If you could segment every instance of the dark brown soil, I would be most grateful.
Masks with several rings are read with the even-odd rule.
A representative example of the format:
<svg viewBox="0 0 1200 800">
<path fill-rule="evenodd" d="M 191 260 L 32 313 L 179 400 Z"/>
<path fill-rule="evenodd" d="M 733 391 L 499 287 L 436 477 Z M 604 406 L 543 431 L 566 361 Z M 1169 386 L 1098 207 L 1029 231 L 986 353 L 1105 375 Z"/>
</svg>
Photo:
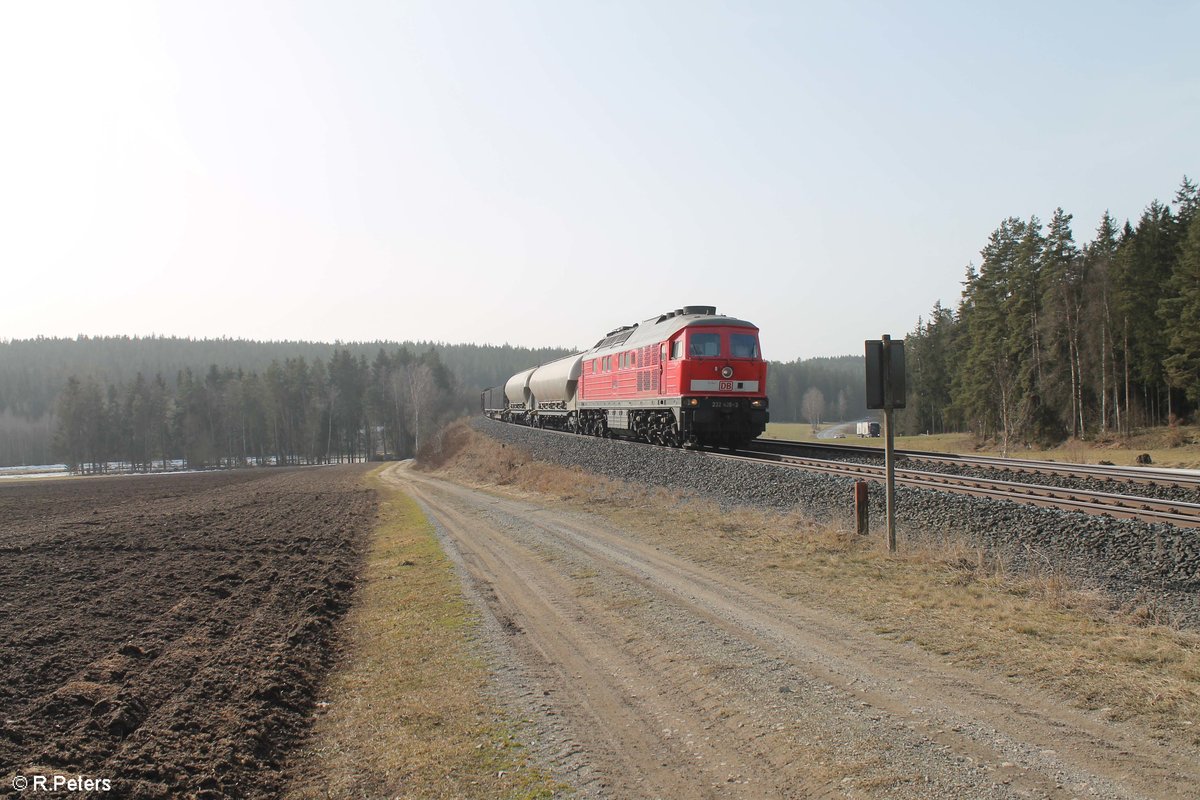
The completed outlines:
<svg viewBox="0 0 1200 800">
<path fill-rule="evenodd" d="M 325 468 L 66 480 L 0 485 L 0 793 L 13 793 L 13 776 L 60 775 L 112 779 L 111 797 L 272 797 L 284 784 L 279 765 L 307 729 L 317 684 L 333 660 L 334 626 L 350 603 L 363 547 L 377 507 L 374 492 L 363 487 L 361 467 Z"/>
</svg>

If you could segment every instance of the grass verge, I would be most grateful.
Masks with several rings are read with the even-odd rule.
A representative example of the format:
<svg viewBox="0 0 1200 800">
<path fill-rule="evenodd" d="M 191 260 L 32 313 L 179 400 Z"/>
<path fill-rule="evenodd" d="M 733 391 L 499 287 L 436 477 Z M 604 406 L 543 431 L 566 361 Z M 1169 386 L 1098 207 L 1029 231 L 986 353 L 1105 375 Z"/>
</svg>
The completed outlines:
<svg viewBox="0 0 1200 800">
<path fill-rule="evenodd" d="M 857 618 L 883 637 L 910 642 L 953 664 L 1045 690 L 1070 703 L 1146 729 L 1151 735 L 1200 747 L 1200 634 L 1159 624 L 1146 608 L 1118 608 L 1098 593 L 1083 590 L 1055 572 L 1015 574 L 977 550 L 951 540 L 935 546 L 910 545 L 899 555 L 888 554 L 876 537 L 868 539 L 799 516 L 745 508 L 725 512 L 711 501 L 675 492 L 625 483 L 535 460 L 528 452 L 501 444 L 460 423 L 444 435 L 440 470 L 456 480 L 500 493 L 556 502 L 602 515 L 639 538 L 816 608 Z"/>
<path fill-rule="evenodd" d="M 378 469 L 367 478 L 380 495 L 380 513 L 363 569 L 357 598 L 345 621 L 345 654 L 321 693 L 311 737 L 297 758 L 296 778 L 288 790 L 290 798 L 547 798 L 563 787 L 529 764 L 502 712 L 486 695 L 487 668 L 469 642 L 478 619 L 462 594 L 460 584 L 427 519 L 413 500 L 380 478 Z"/>
</svg>

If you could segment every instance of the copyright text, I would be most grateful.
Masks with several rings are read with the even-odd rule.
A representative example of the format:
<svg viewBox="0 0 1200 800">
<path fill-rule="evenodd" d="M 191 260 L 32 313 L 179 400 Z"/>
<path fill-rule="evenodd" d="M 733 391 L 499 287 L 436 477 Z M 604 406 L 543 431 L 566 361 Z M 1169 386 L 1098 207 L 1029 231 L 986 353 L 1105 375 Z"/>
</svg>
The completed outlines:
<svg viewBox="0 0 1200 800">
<path fill-rule="evenodd" d="M 12 788 L 18 791 L 47 792 L 75 792 L 80 791 L 97 792 L 107 792 L 111 790 L 112 782 L 110 778 L 93 778 L 80 775 L 65 775 L 55 774 L 51 775 L 38 774 L 34 775 L 17 775 L 12 778 Z"/>
</svg>

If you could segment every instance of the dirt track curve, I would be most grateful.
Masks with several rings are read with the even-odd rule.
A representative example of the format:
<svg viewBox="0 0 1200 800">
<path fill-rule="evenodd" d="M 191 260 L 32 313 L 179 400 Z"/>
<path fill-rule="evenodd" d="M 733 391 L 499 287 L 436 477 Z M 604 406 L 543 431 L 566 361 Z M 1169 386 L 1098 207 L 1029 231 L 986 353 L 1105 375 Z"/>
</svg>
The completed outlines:
<svg viewBox="0 0 1200 800">
<path fill-rule="evenodd" d="M 1200 770 L 1192 751 L 1157 741 L 1019 686 L 950 666 L 913 647 L 883 639 L 855 620 L 813 610 L 725 573 L 646 544 L 597 517 L 506 499 L 423 475 L 401 464 L 385 473 L 423 504 L 497 632 L 508 696 L 532 722 L 537 752 L 584 797 L 813 797 L 1120 797 L 1194 797 Z"/>
</svg>

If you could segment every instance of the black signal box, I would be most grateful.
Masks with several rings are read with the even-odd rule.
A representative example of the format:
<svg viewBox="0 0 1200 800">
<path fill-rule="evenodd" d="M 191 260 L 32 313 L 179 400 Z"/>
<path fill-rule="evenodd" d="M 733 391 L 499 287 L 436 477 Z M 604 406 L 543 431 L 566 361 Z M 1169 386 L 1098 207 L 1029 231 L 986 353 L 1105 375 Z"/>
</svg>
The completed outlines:
<svg viewBox="0 0 1200 800">
<path fill-rule="evenodd" d="M 891 341 L 888 336 L 881 340 L 866 340 L 865 345 L 866 379 L 866 405 L 868 409 L 896 409 L 905 407 L 906 393 L 904 345 L 903 341 Z"/>
</svg>

